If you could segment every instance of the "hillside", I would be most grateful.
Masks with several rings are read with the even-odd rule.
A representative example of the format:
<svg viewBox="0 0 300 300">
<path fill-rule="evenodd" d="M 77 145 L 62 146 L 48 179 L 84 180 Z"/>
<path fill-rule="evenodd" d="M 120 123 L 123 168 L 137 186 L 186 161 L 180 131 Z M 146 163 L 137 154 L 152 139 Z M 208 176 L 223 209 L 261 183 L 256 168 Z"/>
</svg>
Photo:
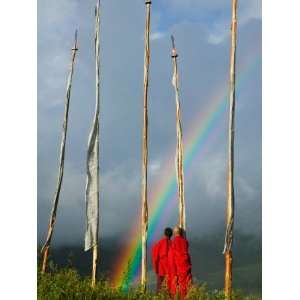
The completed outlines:
<svg viewBox="0 0 300 300">
<path fill-rule="evenodd" d="M 223 281 L 224 259 L 222 254 L 223 242 L 223 232 L 220 231 L 210 236 L 203 238 L 190 237 L 190 249 L 193 266 L 193 274 L 195 279 L 199 282 L 207 282 L 209 289 L 221 289 L 223 286 Z M 261 264 L 261 239 L 255 236 L 235 233 L 235 243 L 233 249 L 234 256 L 233 265 L 233 273 L 234 279 L 233 284 L 235 289 L 241 289 L 247 292 L 261 294 L 261 275 L 262 271 Z M 73 246 L 64 246 L 52 248 L 50 260 L 60 268 L 69 266 L 73 267 L 83 276 L 89 276 L 91 268 L 91 252 L 84 253 L 82 246 L 76 245 Z M 99 268 L 106 277 L 110 277 L 114 262 L 119 255 L 124 244 L 116 239 L 110 238 L 101 239 L 100 264 Z M 149 278 L 149 285 L 153 288 L 155 278 L 151 271 L 151 265 L 149 264 L 150 271 Z"/>
</svg>

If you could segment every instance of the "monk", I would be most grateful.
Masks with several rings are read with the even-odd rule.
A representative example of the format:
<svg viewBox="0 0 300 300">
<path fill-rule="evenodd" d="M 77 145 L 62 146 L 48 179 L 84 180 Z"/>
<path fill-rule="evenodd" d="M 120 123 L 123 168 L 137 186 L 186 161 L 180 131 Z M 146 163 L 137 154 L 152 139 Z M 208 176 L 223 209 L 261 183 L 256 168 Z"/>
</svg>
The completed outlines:
<svg viewBox="0 0 300 300">
<path fill-rule="evenodd" d="M 163 238 L 156 243 L 153 247 L 152 250 L 152 260 L 154 272 L 156 273 L 157 279 L 157 286 L 156 290 L 158 294 L 163 284 L 168 282 L 166 280 L 167 278 L 169 268 L 168 263 L 168 253 L 171 246 L 171 239 L 173 232 L 171 228 L 165 228 Z"/>
<path fill-rule="evenodd" d="M 192 267 L 191 260 L 189 253 L 189 244 L 187 240 L 184 236 L 184 230 L 177 226 L 173 229 L 174 237 L 172 241 L 171 248 L 169 252 L 168 260 L 169 268 L 169 280 L 168 284 L 171 295 L 174 296 L 179 292 L 180 299 L 184 299 L 187 295 L 188 289 L 192 282 L 192 275 L 191 271 Z"/>
</svg>

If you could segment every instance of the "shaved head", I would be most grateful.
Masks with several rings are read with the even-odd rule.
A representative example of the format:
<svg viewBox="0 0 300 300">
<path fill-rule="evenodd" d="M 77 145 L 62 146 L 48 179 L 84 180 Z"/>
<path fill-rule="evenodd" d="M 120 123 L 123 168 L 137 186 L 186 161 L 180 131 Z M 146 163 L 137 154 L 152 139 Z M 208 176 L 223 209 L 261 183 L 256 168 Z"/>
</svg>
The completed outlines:
<svg viewBox="0 0 300 300">
<path fill-rule="evenodd" d="M 180 235 L 181 237 L 182 233 L 182 229 L 178 226 L 175 226 L 173 231 L 174 233 L 174 235 Z"/>
</svg>

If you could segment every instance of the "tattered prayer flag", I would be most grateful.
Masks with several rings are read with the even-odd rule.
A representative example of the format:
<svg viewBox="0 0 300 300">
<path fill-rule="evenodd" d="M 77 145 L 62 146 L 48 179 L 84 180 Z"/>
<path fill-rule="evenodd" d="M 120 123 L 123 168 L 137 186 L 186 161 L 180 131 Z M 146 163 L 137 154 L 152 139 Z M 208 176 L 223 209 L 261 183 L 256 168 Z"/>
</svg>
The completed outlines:
<svg viewBox="0 0 300 300">
<path fill-rule="evenodd" d="M 172 79 L 172 83 L 175 89 L 176 113 L 176 124 L 177 142 L 176 149 L 175 164 L 177 176 L 178 191 L 179 203 L 179 226 L 184 229 L 186 228 L 185 206 L 184 191 L 184 186 L 183 163 L 183 153 L 182 130 L 181 118 L 180 103 L 179 96 L 178 77 L 177 58 L 178 56 L 176 51 L 174 38 L 175 37 L 171 36 L 172 42 L 172 55 L 174 71 Z"/>
<path fill-rule="evenodd" d="M 46 240 L 42 248 L 41 252 L 43 255 L 43 259 L 41 272 L 44 273 L 46 270 L 47 263 L 49 250 L 51 242 L 55 224 L 57 211 L 62 184 L 64 172 L 64 168 L 65 154 L 68 123 L 69 108 L 71 95 L 72 82 L 74 70 L 75 63 L 76 53 L 78 49 L 77 40 L 77 29 L 75 35 L 75 40 L 74 45 L 72 49 L 72 56 L 70 69 L 67 81 L 67 86 L 65 98 L 65 104 L 63 125 L 62 136 L 60 148 L 59 167 L 59 171 L 56 188 L 53 200 L 53 204 L 51 212 L 47 235 Z"/>
<path fill-rule="evenodd" d="M 92 127 L 91 132 L 89 137 L 87 159 L 87 168 L 86 199 L 86 221 L 85 244 L 85 251 L 97 246 L 98 240 L 99 214 L 99 111 L 100 99 L 99 94 L 100 76 L 100 54 L 99 31 L 100 18 L 99 7 L 99 1 L 96 8 L 95 12 L 96 18 L 95 41 L 96 70 L 96 102 L 95 113 Z"/>
</svg>

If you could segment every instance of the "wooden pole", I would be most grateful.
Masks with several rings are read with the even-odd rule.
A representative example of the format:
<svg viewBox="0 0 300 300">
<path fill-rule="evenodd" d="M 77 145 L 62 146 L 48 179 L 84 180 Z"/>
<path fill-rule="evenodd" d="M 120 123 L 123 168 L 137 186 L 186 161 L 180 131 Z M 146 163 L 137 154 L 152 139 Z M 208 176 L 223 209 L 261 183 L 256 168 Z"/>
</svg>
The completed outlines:
<svg viewBox="0 0 300 300">
<path fill-rule="evenodd" d="M 147 285 L 147 242 L 148 220 L 148 214 L 147 191 L 147 175 L 148 153 L 148 86 L 149 74 L 150 52 L 149 34 L 150 30 L 150 9 L 151 1 L 147 0 L 145 1 L 146 7 L 146 15 L 145 38 L 145 43 L 144 66 L 144 78 L 143 117 L 143 147 L 142 170 L 142 190 L 141 194 L 142 216 L 141 224 L 142 234 L 142 249 L 141 272 L 141 286 L 144 292 L 146 291 Z"/>
<path fill-rule="evenodd" d="M 237 0 L 232 0 L 232 12 L 231 35 L 231 43 L 230 66 L 230 99 L 229 118 L 228 139 L 229 137 L 228 146 L 228 171 L 227 194 L 227 201 L 226 232 L 224 250 L 223 252 L 225 257 L 225 270 L 224 287 L 226 299 L 231 300 L 232 298 L 232 247 L 233 237 L 234 215 L 234 146 L 235 114 L 235 76 L 236 54 L 237 18 Z"/>
<path fill-rule="evenodd" d="M 92 287 L 94 288 L 96 284 L 97 272 L 97 265 L 98 261 L 97 263 L 98 257 L 98 247 L 97 245 L 93 247 L 93 254 L 92 271 Z"/>
<path fill-rule="evenodd" d="M 95 11 L 95 19 L 96 17 L 95 26 L 95 53 L 96 61 L 95 65 L 96 75 L 96 115 L 97 125 L 98 131 L 97 129 L 96 146 L 98 155 L 97 156 L 97 166 L 99 169 L 99 118 L 98 120 L 99 111 L 100 95 L 99 91 L 100 85 L 100 28 L 99 30 L 100 24 L 100 0 L 98 0 Z M 98 224 L 99 216 L 98 214 L 97 226 L 97 230 L 96 237 L 97 243 L 93 247 L 92 273 L 92 287 L 94 288 L 96 284 L 97 275 L 98 255 Z M 97 186 L 99 183 L 99 172 L 97 172 Z M 99 207 L 99 191 L 98 196 L 97 204 Z"/>
<path fill-rule="evenodd" d="M 74 46 L 72 49 L 72 55 L 71 62 L 70 71 L 68 76 L 67 85 L 65 100 L 65 105 L 63 127 L 62 136 L 60 150 L 59 167 L 59 171 L 57 183 L 53 201 L 53 205 L 51 213 L 50 218 L 46 240 L 41 250 L 41 255 L 43 256 L 41 273 L 43 273 L 46 271 L 50 245 L 53 233 L 56 217 L 57 210 L 64 172 L 64 167 L 65 151 L 67 131 L 68 123 L 69 105 L 71 94 L 72 81 L 74 69 L 76 53 L 78 49 L 77 44 L 77 30 L 75 33 L 75 39 Z"/>
<path fill-rule="evenodd" d="M 182 229 L 186 230 L 185 200 L 184 197 L 184 186 L 183 163 L 183 151 L 182 132 L 182 128 L 181 115 L 180 106 L 179 91 L 178 72 L 177 61 L 178 55 L 175 46 L 175 41 L 173 36 L 171 36 L 172 44 L 172 54 L 173 66 L 174 70 L 172 82 L 175 90 L 176 110 L 176 126 L 177 136 L 176 159 L 176 164 L 177 180 L 178 186 L 179 208 L 179 225 Z"/>
</svg>

